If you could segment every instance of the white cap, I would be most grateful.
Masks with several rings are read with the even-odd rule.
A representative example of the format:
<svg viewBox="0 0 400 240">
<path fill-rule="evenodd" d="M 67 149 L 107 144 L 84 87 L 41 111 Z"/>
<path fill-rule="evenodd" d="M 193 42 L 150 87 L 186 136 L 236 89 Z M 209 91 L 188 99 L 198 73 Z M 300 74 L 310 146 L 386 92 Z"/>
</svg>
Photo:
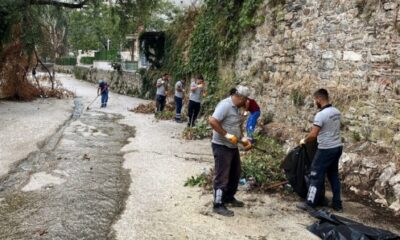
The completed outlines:
<svg viewBox="0 0 400 240">
<path fill-rule="evenodd" d="M 242 86 L 240 85 L 236 87 L 237 91 L 236 90 L 236 94 L 246 97 L 249 97 L 250 95 L 250 91 L 248 87 Z"/>
</svg>

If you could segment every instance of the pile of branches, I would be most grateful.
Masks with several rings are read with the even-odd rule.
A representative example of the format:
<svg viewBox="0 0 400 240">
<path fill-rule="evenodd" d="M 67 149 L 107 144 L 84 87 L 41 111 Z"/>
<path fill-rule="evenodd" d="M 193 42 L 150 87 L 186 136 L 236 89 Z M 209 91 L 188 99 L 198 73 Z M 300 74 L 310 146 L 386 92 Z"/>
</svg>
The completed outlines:
<svg viewBox="0 0 400 240">
<path fill-rule="evenodd" d="M 169 111 L 163 111 L 161 112 L 156 112 L 155 114 L 155 118 L 159 120 L 171 120 L 175 118 L 175 112 Z"/>
<path fill-rule="evenodd" d="M 40 95 L 40 97 L 49 98 L 55 98 L 60 99 L 67 98 L 71 98 L 75 97 L 75 94 L 73 92 L 62 87 L 57 88 L 53 89 L 49 87 L 42 88 L 43 91 L 43 95 Z"/>
<path fill-rule="evenodd" d="M 281 167 L 281 163 L 285 156 L 285 152 L 281 144 L 279 144 L 276 140 L 266 137 L 262 135 L 255 135 L 255 145 L 258 148 L 247 152 L 242 156 L 242 175 L 248 182 L 252 182 L 253 187 L 260 190 L 265 191 L 277 188 L 281 186 L 286 182 L 286 178 L 282 168 Z"/>
<path fill-rule="evenodd" d="M 210 170 L 206 170 L 202 173 L 196 176 L 192 176 L 186 179 L 185 183 L 184 184 L 185 187 L 189 186 L 190 187 L 198 186 L 203 188 L 207 191 L 211 191 L 213 188 L 214 169 L 212 168 L 208 169 Z"/>
<path fill-rule="evenodd" d="M 147 104 L 140 104 L 136 107 L 132 109 L 129 109 L 129 111 L 137 113 L 150 114 L 155 112 L 155 109 L 156 107 L 154 102 L 151 102 Z"/>
<path fill-rule="evenodd" d="M 155 113 L 156 107 L 156 105 L 154 101 L 151 102 L 147 104 L 140 104 L 136 107 L 131 109 L 129 109 L 129 111 L 137 113 L 147 114 L 151 114 Z M 173 103 L 170 102 L 166 104 L 165 109 L 166 112 L 173 112 L 175 109 L 175 107 Z"/>
</svg>

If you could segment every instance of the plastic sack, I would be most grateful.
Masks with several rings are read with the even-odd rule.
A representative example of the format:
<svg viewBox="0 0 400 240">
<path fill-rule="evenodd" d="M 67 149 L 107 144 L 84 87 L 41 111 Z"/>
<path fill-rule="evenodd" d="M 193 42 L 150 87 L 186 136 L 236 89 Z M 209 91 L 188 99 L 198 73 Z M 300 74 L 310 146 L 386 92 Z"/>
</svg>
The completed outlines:
<svg viewBox="0 0 400 240">
<path fill-rule="evenodd" d="M 328 212 L 323 210 L 312 212 L 311 215 L 321 220 L 306 228 L 314 234 L 325 240 L 399 240 L 400 236 L 388 231 L 381 229 L 370 227 L 346 218 L 332 214 Z"/>
</svg>

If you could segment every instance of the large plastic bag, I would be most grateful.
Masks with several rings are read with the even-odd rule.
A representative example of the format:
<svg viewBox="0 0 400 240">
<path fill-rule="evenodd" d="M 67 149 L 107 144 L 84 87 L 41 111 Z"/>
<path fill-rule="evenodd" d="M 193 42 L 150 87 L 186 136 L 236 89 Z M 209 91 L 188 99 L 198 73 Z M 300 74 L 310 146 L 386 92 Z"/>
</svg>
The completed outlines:
<svg viewBox="0 0 400 240">
<path fill-rule="evenodd" d="M 327 240 L 399 240 L 400 236 L 385 230 L 371 227 L 362 224 L 346 218 L 332 214 L 328 212 L 323 210 L 312 212 L 311 215 L 321 220 L 307 227 L 308 230 L 318 236 L 322 239 Z"/>
</svg>

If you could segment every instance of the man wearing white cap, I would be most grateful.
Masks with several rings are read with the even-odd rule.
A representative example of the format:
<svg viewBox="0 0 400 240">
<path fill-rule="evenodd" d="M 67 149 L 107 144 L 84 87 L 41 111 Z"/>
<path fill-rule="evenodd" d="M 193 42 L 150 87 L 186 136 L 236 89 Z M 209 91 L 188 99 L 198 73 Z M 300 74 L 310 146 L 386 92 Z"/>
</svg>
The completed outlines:
<svg viewBox="0 0 400 240">
<path fill-rule="evenodd" d="M 249 88 L 242 86 L 238 86 L 237 91 L 227 98 L 219 102 L 213 114 L 209 119 L 209 123 L 213 129 L 212 148 L 215 161 L 215 171 L 213 189 L 214 187 L 214 198 L 213 211 L 224 216 L 230 217 L 234 216 L 234 212 L 226 208 L 226 203 L 234 207 L 242 207 L 244 206 L 243 202 L 237 200 L 234 196 L 237 190 L 238 185 L 241 173 L 241 168 L 240 157 L 238 147 L 239 139 L 246 151 L 252 148 L 251 144 L 249 140 L 245 138 L 241 138 L 243 135 L 241 128 L 241 118 L 239 112 L 239 108 L 244 107 L 249 95 Z"/>
</svg>

